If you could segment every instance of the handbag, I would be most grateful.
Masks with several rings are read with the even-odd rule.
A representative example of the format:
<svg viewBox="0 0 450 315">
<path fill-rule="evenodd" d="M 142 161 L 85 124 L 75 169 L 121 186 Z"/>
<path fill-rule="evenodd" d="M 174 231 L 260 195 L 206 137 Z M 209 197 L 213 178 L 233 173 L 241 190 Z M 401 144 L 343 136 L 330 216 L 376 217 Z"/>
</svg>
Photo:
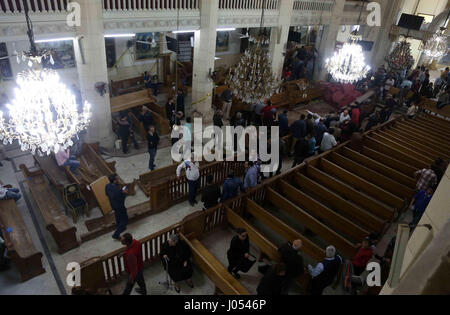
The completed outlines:
<svg viewBox="0 0 450 315">
<path fill-rule="evenodd" d="M 241 271 L 245 273 L 247 273 L 255 263 L 256 263 L 256 257 L 250 254 L 248 255 L 254 258 L 255 258 L 254 260 L 251 260 L 247 258 L 243 258 L 240 263 L 239 266 L 239 271 Z"/>
</svg>

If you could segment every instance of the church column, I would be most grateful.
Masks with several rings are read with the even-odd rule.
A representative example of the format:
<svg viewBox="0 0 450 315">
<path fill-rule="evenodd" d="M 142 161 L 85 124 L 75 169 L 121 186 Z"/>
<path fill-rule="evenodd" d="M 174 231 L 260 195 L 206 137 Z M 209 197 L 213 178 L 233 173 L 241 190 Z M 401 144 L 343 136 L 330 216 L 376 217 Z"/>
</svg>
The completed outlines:
<svg viewBox="0 0 450 315">
<path fill-rule="evenodd" d="M 113 136 L 111 114 L 108 85 L 106 85 L 106 92 L 102 97 L 96 90 L 95 85 L 98 81 L 108 84 L 108 78 L 106 56 L 104 34 L 103 17 L 102 0 L 76 0 L 80 4 L 81 12 L 81 21 L 80 26 L 76 27 L 77 40 L 74 41 L 80 87 L 83 99 L 88 101 L 91 105 L 91 109 L 92 113 L 91 122 L 88 128 L 86 138 L 83 140 L 90 143 L 99 142 L 102 147 L 108 148 L 112 148 L 115 137 Z"/>
<path fill-rule="evenodd" d="M 381 27 L 376 27 L 379 28 L 379 32 L 374 44 L 372 57 L 371 62 L 372 68 L 375 70 L 380 66 L 385 63 L 384 59 L 389 53 L 392 47 L 392 43 L 398 39 L 398 37 L 394 38 L 390 35 L 392 25 L 396 23 L 400 12 L 404 4 L 404 0 L 399 0 L 393 1 L 389 0 L 381 1 Z"/>
<path fill-rule="evenodd" d="M 193 77 L 192 82 L 192 102 L 202 101 L 192 106 L 193 110 L 202 114 L 203 122 L 207 123 L 212 121 L 213 111 L 211 106 L 213 97 L 209 96 L 212 92 L 214 85 L 213 81 L 209 77 L 210 72 L 214 71 L 215 56 L 216 50 L 216 32 L 218 16 L 218 0 L 200 0 L 200 30 L 195 32 L 194 47 Z"/>
<path fill-rule="evenodd" d="M 335 48 L 336 41 L 337 37 L 341 24 L 341 19 L 344 12 L 345 0 L 336 0 L 333 8 L 332 15 L 330 21 L 328 25 L 324 25 L 324 29 L 318 52 L 319 55 L 316 61 L 316 68 L 314 76 L 314 80 L 326 80 L 327 76 L 327 72 L 325 66 L 325 60 L 333 55 Z"/>
<path fill-rule="evenodd" d="M 285 52 L 287 46 L 289 31 L 293 9 L 294 0 L 280 1 L 278 25 L 276 27 L 272 27 L 271 31 L 270 44 L 270 52 L 272 59 L 272 69 L 273 73 L 276 78 L 281 79 L 284 61 L 283 53 Z"/>
</svg>

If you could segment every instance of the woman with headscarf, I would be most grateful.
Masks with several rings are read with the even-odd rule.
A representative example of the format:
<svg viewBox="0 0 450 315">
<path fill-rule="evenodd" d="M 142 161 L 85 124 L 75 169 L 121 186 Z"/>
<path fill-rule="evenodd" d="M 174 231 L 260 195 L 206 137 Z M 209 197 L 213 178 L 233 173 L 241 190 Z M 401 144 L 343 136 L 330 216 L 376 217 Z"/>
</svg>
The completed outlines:
<svg viewBox="0 0 450 315">
<path fill-rule="evenodd" d="M 185 280 L 189 287 L 193 288 L 194 286 L 191 278 L 192 278 L 193 271 L 192 264 L 190 260 L 191 255 L 191 251 L 188 245 L 184 241 L 180 240 L 178 234 L 172 234 L 169 238 L 162 246 L 160 254 L 165 270 L 167 268 L 169 276 L 170 276 L 174 283 L 175 291 L 180 294 L 180 289 L 179 282 Z"/>
</svg>

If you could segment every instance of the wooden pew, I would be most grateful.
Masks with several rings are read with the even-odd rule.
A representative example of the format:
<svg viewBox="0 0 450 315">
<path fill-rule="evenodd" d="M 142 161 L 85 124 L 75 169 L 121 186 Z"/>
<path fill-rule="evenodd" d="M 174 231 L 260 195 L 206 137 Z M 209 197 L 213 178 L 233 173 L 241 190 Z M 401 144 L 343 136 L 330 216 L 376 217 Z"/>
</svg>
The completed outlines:
<svg viewBox="0 0 450 315">
<path fill-rule="evenodd" d="M 338 179 L 335 178 L 311 165 L 307 165 L 306 173 L 308 177 L 314 180 L 324 186 L 327 187 L 336 193 L 358 205 L 366 209 L 378 217 L 383 220 L 392 220 L 395 213 L 394 209 L 380 202 L 374 198 L 357 190 L 351 186 Z"/>
<path fill-rule="evenodd" d="M 380 142 L 392 148 L 395 148 L 400 151 L 419 161 L 423 162 L 421 163 L 429 164 L 433 163 L 433 159 L 429 157 L 417 152 L 413 149 L 412 149 L 407 146 L 402 145 L 398 143 L 391 138 L 387 138 L 377 133 L 371 133 L 370 136 L 371 138 Z"/>
<path fill-rule="evenodd" d="M 397 123 L 401 125 L 408 126 L 418 131 L 426 134 L 443 142 L 447 144 L 450 144 L 450 140 L 442 134 L 442 132 L 433 128 L 430 128 L 426 126 L 424 126 L 413 121 L 398 121 Z"/>
<path fill-rule="evenodd" d="M 47 230 L 50 232 L 58 247 L 58 253 L 62 254 L 70 250 L 79 246 L 76 235 L 76 228 L 71 224 L 63 211 L 63 207 L 54 195 L 45 179 L 43 170 L 39 170 L 31 173 L 24 164 L 20 164 L 20 168 L 26 180 L 31 193 L 40 211 L 46 225 Z"/>
<path fill-rule="evenodd" d="M 390 178 L 404 185 L 413 189 L 415 188 L 416 184 L 415 180 L 411 177 L 404 174 L 396 170 L 384 165 L 384 164 L 374 160 L 353 150 L 348 147 L 342 147 L 339 153 L 351 160 L 377 172 Z"/>
<path fill-rule="evenodd" d="M 373 138 L 369 134 L 365 137 L 364 141 L 364 145 L 374 150 L 390 156 L 401 161 L 410 165 L 418 169 L 420 169 L 430 166 L 424 162 L 413 157 L 400 150 L 394 145 L 388 145 Z"/>
<path fill-rule="evenodd" d="M 434 150 L 431 146 L 427 146 L 416 142 L 415 141 L 408 138 L 403 138 L 397 134 L 389 134 L 382 130 L 378 130 L 374 133 L 389 139 L 394 142 L 400 145 L 407 147 L 416 152 L 424 156 L 430 156 L 434 159 L 435 158 L 443 155 L 443 153 Z"/>
<path fill-rule="evenodd" d="M 141 106 L 156 102 L 156 100 L 151 94 L 151 89 L 145 89 L 140 91 L 126 94 L 110 98 L 111 113 L 119 112 Z"/>
<path fill-rule="evenodd" d="M 69 182 L 62 167 L 58 166 L 54 157 L 55 156 L 38 156 L 36 153 L 33 157 L 40 167 L 45 173 L 50 182 L 58 191 L 62 192 L 64 188 Z"/>
<path fill-rule="evenodd" d="M 426 143 L 430 143 L 437 146 L 441 147 L 447 151 L 450 151 L 450 145 L 446 144 L 442 142 L 438 139 L 432 138 L 428 135 L 423 133 L 419 133 L 415 130 L 409 126 L 399 125 L 395 124 L 395 130 L 407 135 L 408 137 L 412 137 L 421 141 L 423 141 Z"/>
<path fill-rule="evenodd" d="M 266 200 L 274 205 L 282 211 L 288 214 L 306 227 L 337 248 L 345 255 L 351 257 L 356 251 L 356 247 L 353 243 L 313 217 L 290 201 L 286 199 L 268 187 L 266 194 Z"/>
<path fill-rule="evenodd" d="M 426 143 L 426 141 L 414 137 L 410 137 L 408 134 L 401 131 L 397 129 L 388 128 L 377 131 L 383 134 L 387 137 L 391 137 L 406 144 L 408 144 L 414 147 L 420 149 L 422 153 L 429 152 L 436 156 L 450 156 L 450 151 L 446 151 L 443 147 L 436 145 L 430 142 Z"/>
<path fill-rule="evenodd" d="M 341 180 L 359 190 L 366 193 L 371 196 L 390 206 L 399 210 L 403 208 L 405 204 L 405 201 L 389 192 L 356 175 L 325 159 L 320 159 L 320 169 L 324 172 L 336 177 Z"/>
<path fill-rule="evenodd" d="M 144 76 L 143 75 L 136 77 L 122 80 L 116 81 L 111 80 L 110 84 L 111 90 L 112 95 L 115 96 L 133 92 L 140 90 L 145 88 Z"/>
<path fill-rule="evenodd" d="M 388 190 L 399 197 L 408 199 L 412 197 L 414 193 L 414 189 L 403 185 L 395 181 L 388 177 L 374 171 L 373 170 L 359 164 L 350 159 L 343 156 L 333 151 L 328 157 L 329 160 L 339 166 L 350 171 L 355 174 L 365 179 L 386 190 Z"/>
<path fill-rule="evenodd" d="M 436 117 L 432 115 L 423 115 L 416 118 L 419 122 L 424 121 L 429 123 L 433 125 L 434 126 L 438 126 L 445 129 L 450 129 L 450 122 L 438 117 Z"/>
<path fill-rule="evenodd" d="M 436 122 L 423 117 L 424 116 L 418 116 L 420 117 L 416 117 L 413 121 L 414 121 L 425 127 L 435 129 L 433 130 L 437 130 L 443 133 L 450 133 L 450 123 L 446 123 L 445 125 L 442 125 Z"/>
<path fill-rule="evenodd" d="M 307 255 L 316 261 L 321 261 L 325 254 L 324 250 L 292 228 L 271 214 L 252 200 L 246 199 L 246 204 L 245 211 L 253 216 L 267 226 L 276 233 L 288 241 L 292 242 L 297 239 L 302 240 L 303 244 L 302 251 Z"/>
<path fill-rule="evenodd" d="M 380 163 L 382 163 L 404 174 L 409 177 L 413 178 L 415 172 L 418 168 L 412 166 L 404 162 L 387 155 L 374 150 L 366 146 L 364 146 L 361 152 L 364 155 Z"/>
<path fill-rule="evenodd" d="M 46 272 L 42 265 L 42 253 L 38 252 L 30 236 L 21 214 L 14 200 L 0 200 L 0 226 L 8 253 L 17 269 L 19 270 L 23 282 L 35 277 Z M 11 232 L 5 231 L 9 228 L 11 228 Z"/>
<path fill-rule="evenodd" d="M 218 290 L 227 295 L 249 295 L 249 292 L 228 272 L 226 268 L 221 265 L 219 261 L 202 245 L 200 241 L 195 238 L 190 240 L 182 234 L 180 234 L 181 239 L 187 243 L 191 249 L 192 255 L 196 263 L 215 285 Z"/>
<path fill-rule="evenodd" d="M 356 241 L 360 241 L 370 233 L 368 232 L 381 232 L 384 228 L 386 222 L 359 206 L 343 198 L 337 194 L 329 190 L 325 187 L 314 181 L 302 174 L 296 173 L 294 179 L 295 184 L 310 195 L 317 196 L 331 207 L 332 207 L 339 213 L 343 214 L 351 223 L 353 220 L 353 229 L 359 233 L 353 233 L 353 236 Z M 352 225 L 348 225 L 349 230 Z M 345 228 L 345 224 L 341 227 Z"/>
</svg>

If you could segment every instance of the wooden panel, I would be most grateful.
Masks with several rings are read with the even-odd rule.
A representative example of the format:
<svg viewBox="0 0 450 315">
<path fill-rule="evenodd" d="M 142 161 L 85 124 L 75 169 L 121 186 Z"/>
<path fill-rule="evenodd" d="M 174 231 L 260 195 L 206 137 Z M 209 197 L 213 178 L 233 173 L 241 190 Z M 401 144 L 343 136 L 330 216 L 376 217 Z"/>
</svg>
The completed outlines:
<svg viewBox="0 0 450 315">
<path fill-rule="evenodd" d="M 348 170 L 357 175 L 386 190 L 388 190 L 394 194 L 402 198 L 410 198 L 414 193 L 414 189 L 403 185 L 385 176 L 380 174 L 349 159 L 335 152 L 334 152 L 328 156 L 328 159 L 337 165 L 343 168 Z"/>
<path fill-rule="evenodd" d="M 356 240 L 360 240 L 369 234 L 368 231 L 374 231 L 378 232 L 382 231 L 385 225 L 385 222 L 371 213 L 351 202 L 346 200 L 337 194 L 329 190 L 325 187 L 301 174 L 296 174 L 294 178 L 296 184 L 313 196 L 316 196 L 331 206 L 338 212 L 346 216 L 346 218 L 358 223 L 358 224 L 365 229 L 361 229 L 360 234 L 364 231 L 366 234 Z"/>
<path fill-rule="evenodd" d="M 421 120 L 430 122 L 431 123 L 434 125 L 438 125 L 445 128 L 450 129 L 450 122 L 441 118 L 433 116 L 434 115 L 423 115 L 419 117 L 418 116 L 418 121 L 422 121 Z"/>
<path fill-rule="evenodd" d="M 90 187 L 94 194 L 96 198 L 103 215 L 107 214 L 113 210 L 111 206 L 110 202 L 106 194 L 105 189 L 106 185 L 110 183 L 108 177 L 104 176 L 90 184 Z"/>
<path fill-rule="evenodd" d="M 422 117 L 418 117 L 413 120 L 417 123 L 418 123 L 423 126 L 428 128 L 432 128 L 443 133 L 450 133 L 450 124 L 444 125 L 439 124 L 434 121 L 431 121 Z"/>
<path fill-rule="evenodd" d="M 419 169 L 385 154 L 381 153 L 370 148 L 366 146 L 362 149 L 361 153 L 366 156 L 372 159 L 382 163 L 396 170 L 401 172 L 407 176 L 413 178 L 414 172 Z"/>
<path fill-rule="evenodd" d="M 364 192 L 377 199 L 395 208 L 400 209 L 404 206 L 404 201 L 400 198 L 385 190 L 344 169 L 333 163 L 325 159 L 321 159 L 320 167 L 323 171 L 332 175 L 342 180 L 348 184 L 359 190 Z"/>
<path fill-rule="evenodd" d="M 40 167 L 45 173 L 52 185 L 54 185 L 58 190 L 62 191 L 65 185 L 69 184 L 63 168 L 58 166 L 53 156 L 45 156 L 41 157 L 36 154 L 35 153 L 34 158 L 38 163 Z"/>
<path fill-rule="evenodd" d="M 373 138 L 368 134 L 365 138 L 365 145 L 374 150 L 393 157 L 418 169 L 420 169 L 430 166 L 424 162 L 413 157 L 399 150 L 393 145 L 389 145 L 379 141 Z"/>
<path fill-rule="evenodd" d="M 408 126 L 431 137 L 443 142 L 443 143 L 450 144 L 450 140 L 442 134 L 442 132 L 436 130 L 428 127 L 429 126 L 424 126 L 415 122 L 409 121 L 398 121 L 398 124 Z"/>
<path fill-rule="evenodd" d="M 180 234 L 182 240 L 183 240 L 191 247 L 192 255 L 196 263 L 222 293 L 229 295 L 249 295 L 249 293 L 217 260 L 197 239 L 188 240 L 183 234 Z"/>
<path fill-rule="evenodd" d="M 327 174 L 312 166 L 308 165 L 306 171 L 308 176 L 323 185 L 358 205 L 370 211 L 370 212 L 384 220 L 390 220 L 394 214 L 394 210 L 382 204 L 377 200 L 365 194 L 364 194 L 343 182 Z"/>
<path fill-rule="evenodd" d="M 384 165 L 383 164 L 361 154 L 347 147 L 342 147 L 341 151 L 338 151 L 346 157 L 351 160 L 367 167 L 378 172 L 379 173 L 384 175 L 410 188 L 415 189 L 416 183 L 414 179 L 408 176 L 404 175 L 404 174 Z"/>
<path fill-rule="evenodd" d="M 247 232 L 252 243 L 254 243 L 260 250 L 263 253 L 273 261 L 280 261 L 281 258 L 279 254 L 276 246 L 256 230 L 253 226 L 248 223 L 233 211 L 226 205 L 226 216 L 228 223 L 232 225 L 235 228 L 245 228 Z"/>
<path fill-rule="evenodd" d="M 270 228 L 276 233 L 288 241 L 293 241 L 297 239 L 302 240 L 303 244 L 302 251 L 313 259 L 317 261 L 321 261 L 325 254 L 324 250 L 292 228 L 271 214 L 252 200 L 246 199 L 246 211 L 255 217 Z"/>
<path fill-rule="evenodd" d="M 280 192 L 284 197 L 284 195 L 295 204 L 305 209 L 315 217 L 317 217 L 327 225 L 339 231 L 357 241 L 370 234 L 368 231 L 363 229 L 340 214 L 332 210 L 318 201 L 281 179 L 279 186 Z"/>
</svg>

